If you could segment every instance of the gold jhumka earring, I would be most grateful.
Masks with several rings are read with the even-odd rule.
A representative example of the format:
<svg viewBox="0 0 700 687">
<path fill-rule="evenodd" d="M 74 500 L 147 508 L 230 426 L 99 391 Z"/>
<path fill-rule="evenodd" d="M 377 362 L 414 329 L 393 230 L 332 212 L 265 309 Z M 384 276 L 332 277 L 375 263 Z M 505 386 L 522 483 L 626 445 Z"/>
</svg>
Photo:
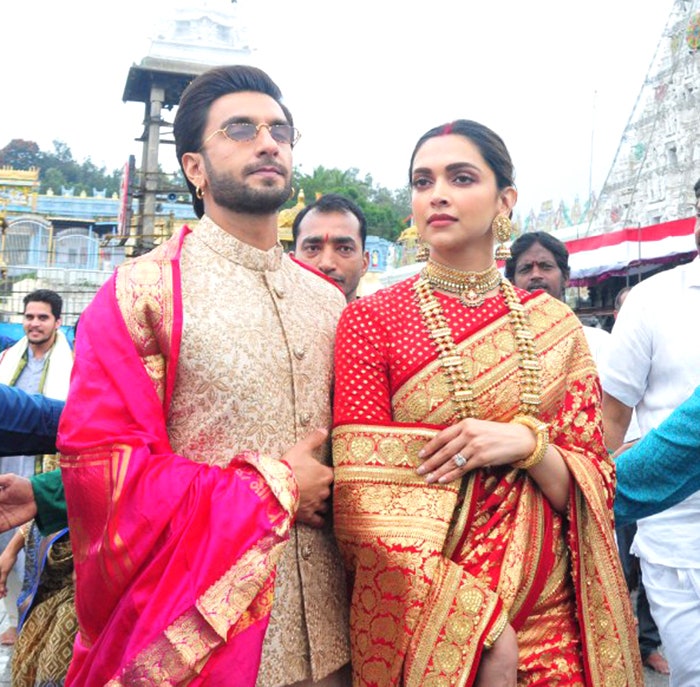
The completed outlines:
<svg viewBox="0 0 700 687">
<path fill-rule="evenodd" d="M 499 244 L 495 252 L 495 258 L 498 260 L 508 260 L 511 256 L 510 248 L 505 245 L 511 238 L 512 228 L 511 220 L 505 215 L 499 214 L 494 219 L 492 223 L 492 230 L 496 239 Z"/>
<path fill-rule="evenodd" d="M 413 225 L 409 228 L 415 231 L 415 262 L 425 262 L 429 259 L 430 255 L 429 245 L 424 240 L 423 236 L 418 231 L 417 226 Z"/>
<path fill-rule="evenodd" d="M 430 252 L 428 244 L 424 242 L 420 236 L 419 236 L 416 242 L 416 247 L 415 258 L 416 262 L 424 262 L 428 260 L 430 255 Z"/>
</svg>

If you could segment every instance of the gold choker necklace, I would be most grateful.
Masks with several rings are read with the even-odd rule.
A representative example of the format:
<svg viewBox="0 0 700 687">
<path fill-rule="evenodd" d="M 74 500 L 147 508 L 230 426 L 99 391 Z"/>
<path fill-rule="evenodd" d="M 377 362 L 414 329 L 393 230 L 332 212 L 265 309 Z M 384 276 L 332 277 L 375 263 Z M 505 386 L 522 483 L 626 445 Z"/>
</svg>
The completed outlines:
<svg viewBox="0 0 700 687">
<path fill-rule="evenodd" d="M 438 350 L 438 355 L 442 369 L 447 379 L 452 399 L 456 406 L 459 418 L 479 417 L 475 394 L 464 369 L 464 363 L 453 338 L 451 329 L 445 317 L 439 300 L 435 297 L 429 281 L 425 276 L 421 275 L 413 287 L 423 320 Z M 518 358 L 520 397 L 518 415 L 538 416 L 541 390 L 540 374 L 541 370 L 533 334 L 529 326 L 529 319 L 527 313 L 511 283 L 506 279 L 501 279 L 500 286 L 501 293 L 509 310 L 509 318 L 515 340 Z"/>
<path fill-rule="evenodd" d="M 502 275 L 494 264 L 486 270 L 481 272 L 470 272 L 447 267 L 429 259 L 422 271 L 421 275 L 433 287 L 459 296 L 462 303 L 467 307 L 473 308 L 481 306 L 484 302 L 486 294 L 499 286 L 502 280 Z"/>
</svg>

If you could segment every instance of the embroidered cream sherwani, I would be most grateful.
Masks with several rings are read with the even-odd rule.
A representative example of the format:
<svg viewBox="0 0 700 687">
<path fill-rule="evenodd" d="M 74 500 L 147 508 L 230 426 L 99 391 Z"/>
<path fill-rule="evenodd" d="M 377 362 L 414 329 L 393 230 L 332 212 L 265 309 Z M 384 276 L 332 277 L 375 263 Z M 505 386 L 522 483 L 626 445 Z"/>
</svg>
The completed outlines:
<svg viewBox="0 0 700 687">
<path fill-rule="evenodd" d="M 295 264 L 278 246 L 265 252 L 240 242 L 205 217 L 185 240 L 181 258 L 184 323 L 175 387 L 167 426 L 173 450 L 194 460 L 224 465 L 246 448 L 279 457 L 314 428 L 331 426 L 330 394 L 332 374 L 332 354 L 335 326 L 345 303 L 342 294 L 324 280 Z M 321 531 L 295 525 L 278 570 L 273 611 L 265 641 L 258 683 L 259 687 L 276 687 L 311 678 L 317 681 L 349 661 L 345 579 L 330 525 Z M 321 460 L 331 464 L 327 448 Z"/>
</svg>

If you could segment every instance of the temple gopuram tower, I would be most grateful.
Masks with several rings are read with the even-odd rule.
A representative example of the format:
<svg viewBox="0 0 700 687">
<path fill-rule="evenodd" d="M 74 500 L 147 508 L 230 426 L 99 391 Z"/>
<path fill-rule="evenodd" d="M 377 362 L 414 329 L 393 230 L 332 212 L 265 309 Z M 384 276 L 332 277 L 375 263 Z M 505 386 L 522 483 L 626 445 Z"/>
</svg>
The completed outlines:
<svg viewBox="0 0 700 687">
<path fill-rule="evenodd" d="M 175 9 L 173 17 L 163 21 L 157 28 L 148 55 L 130 68 L 124 88 L 123 102 L 143 102 L 145 107 L 143 134 L 139 139 L 143 144 L 140 174 L 133 195 L 139 200 L 135 227 L 131 228 L 135 251 L 141 251 L 152 247 L 156 236 L 156 210 L 158 194 L 168 193 L 171 189 L 161 187 L 158 163 L 160 144 L 175 144 L 171 134 L 172 123 L 163 118 L 164 110 L 170 110 L 177 105 L 183 91 L 193 79 L 213 66 L 224 64 L 251 64 L 253 52 L 248 42 L 246 27 L 242 25 L 238 4 L 235 0 L 204 0 L 181 9 Z M 129 214 L 127 210 L 124 234 L 130 230 Z"/>
<path fill-rule="evenodd" d="M 694 215 L 694 184 L 700 176 L 700 0 L 675 0 L 647 74 L 634 106 L 591 218 L 583 236 L 595 235 L 628 227 L 645 227 Z"/>
</svg>

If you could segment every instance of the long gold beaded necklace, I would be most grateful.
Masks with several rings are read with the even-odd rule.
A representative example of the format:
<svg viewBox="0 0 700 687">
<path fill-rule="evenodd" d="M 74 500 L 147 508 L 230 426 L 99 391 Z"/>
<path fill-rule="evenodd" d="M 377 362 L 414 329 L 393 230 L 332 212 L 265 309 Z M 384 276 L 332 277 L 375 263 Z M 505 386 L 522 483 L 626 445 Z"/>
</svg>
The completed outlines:
<svg viewBox="0 0 700 687">
<path fill-rule="evenodd" d="M 534 336 L 530 328 L 528 316 L 511 283 L 500 275 L 495 267 L 480 273 L 468 273 L 439 266 L 437 270 L 450 269 L 450 278 L 441 278 L 441 282 L 436 282 L 434 264 L 430 260 L 413 286 L 421 314 L 430 336 L 435 341 L 441 366 L 448 381 L 448 385 L 460 419 L 478 416 L 474 391 L 467 378 L 463 363 L 440 303 L 433 291 L 434 286 L 459 295 L 463 304 L 468 307 L 477 307 L 482 304 L 486 293 L 498 285 L 509 310 L 509 317 L 514 335 L 519 358 L 518 362 L 520 385 L 519 414 L 536 416 L 539 410 L 541 393 L 540 366 L 536 351 Z M 484 291 L 494 269 L 498 274 L 498 282 Z M 463 297 L 473 288 L 477 294 L 477 298 Z M 480 299 L 478 305 L 470 304 Z M 451 282 L 447 287 L 445 281 Z"/>
</svg>

